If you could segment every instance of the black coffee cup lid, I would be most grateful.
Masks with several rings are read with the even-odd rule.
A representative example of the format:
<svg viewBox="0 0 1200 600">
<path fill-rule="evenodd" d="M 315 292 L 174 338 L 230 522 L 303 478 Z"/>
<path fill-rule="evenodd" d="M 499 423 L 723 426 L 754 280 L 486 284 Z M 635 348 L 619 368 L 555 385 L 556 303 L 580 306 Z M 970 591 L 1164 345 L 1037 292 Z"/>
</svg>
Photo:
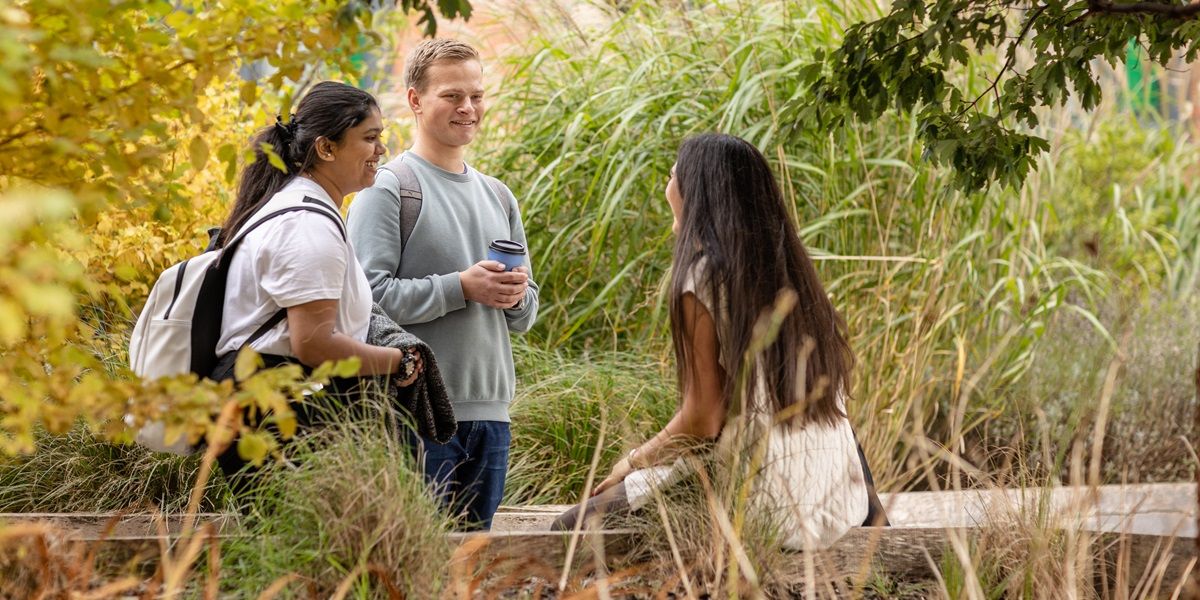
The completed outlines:
<svg viewBox="0 0 1200 600">
<path fill-rule="evenodd" d="M 524 255 L 526 251 L 525 247 L 521 243 L 509 240 L 498 239 L 490 242 L 490 248 L 499 252 L 518 255 Z"/>
</svg>

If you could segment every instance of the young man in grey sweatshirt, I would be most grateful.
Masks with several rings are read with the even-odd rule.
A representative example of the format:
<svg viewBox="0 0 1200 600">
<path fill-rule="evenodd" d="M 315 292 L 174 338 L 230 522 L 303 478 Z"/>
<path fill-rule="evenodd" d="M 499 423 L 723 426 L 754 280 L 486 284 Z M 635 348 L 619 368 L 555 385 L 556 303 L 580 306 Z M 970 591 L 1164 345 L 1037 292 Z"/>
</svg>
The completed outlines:
<svg viewBox="0 0 1200 600">
<path fill-rule="evenodd" d="M 538 288 L 531 276 L 527 255 L 525 264 L 507 272 L 501 263 L 485 259 L 491 240 L 505 239 L 527 244 L 516 200 L 507 187 L 469 167 L 464 160 L 466 147 L 474 138 L 485 111 L 481 61 L 476 50 L 456 40 L 425 40 L 409 55 L 405 74 L 408 104 L 417 119 L 413 147 L 384 168 L 408 168 L 415 175 L 422 197 L 416 223 L 402 246 L 400 200 L 380 182 L 359 193 L 349 209 L 348 232 L 358 258 L 371 285 L 374 298 L 394 320 L 429 344 L 443 374 L 459 425 L 455 438 L 445 444 L 423 439 L 425 477 L 434 484 L 446 508 L 465 519 L 465 527 L 487 529 L 503 495 L 510 441 L 508 406 L 514 397 L 515 377 L 509 333 L 529 331 L 538 310 Z"/>
</svg>

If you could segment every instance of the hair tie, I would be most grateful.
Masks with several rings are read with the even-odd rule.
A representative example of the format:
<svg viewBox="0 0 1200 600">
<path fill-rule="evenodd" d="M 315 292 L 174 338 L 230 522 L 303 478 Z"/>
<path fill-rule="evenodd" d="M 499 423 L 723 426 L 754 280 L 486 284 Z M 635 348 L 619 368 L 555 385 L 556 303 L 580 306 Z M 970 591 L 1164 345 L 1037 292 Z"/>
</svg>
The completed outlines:
<svg viewBox="0 0 1200 600">
<path fill-rule="evenodd" d="M 275 126 L 277 130 L 290 140 L 294 140 L 299 125 L 299 121 L 295 115 L 291 114 L 288 123 L 284 124 L 280 115 L 276 116 Z"/>
</svg>

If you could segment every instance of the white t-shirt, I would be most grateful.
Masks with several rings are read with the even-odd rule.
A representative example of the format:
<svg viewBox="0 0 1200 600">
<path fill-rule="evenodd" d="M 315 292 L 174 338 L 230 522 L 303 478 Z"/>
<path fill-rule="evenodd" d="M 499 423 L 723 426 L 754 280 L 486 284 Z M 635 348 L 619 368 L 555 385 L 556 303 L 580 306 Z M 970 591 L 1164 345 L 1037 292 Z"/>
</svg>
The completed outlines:
<svg viewBox="0 0 1200 600">
<path fill-rule="evenodd" d="M 338 300 L 338 309 L 334 330 L 362 341 L 366 338 L 372 303 L 371 289 L 350 245 L 334 222 L 328 217 L 309 211 L 297 211 L 275 217 L 249 233 L 233 255 L 227 282 L 221 334 L 217 349 L 218 356 L 240 349 L 246 339 L 280 309 L 320 300 Z M 296 177 L 249 219 L 243 227 L 280 208 L 302 204 L 305 197 L 318 200 L 341 220 L 337 206 L 318 183 L 303 177 Z M 259 353 L 293 356 L 287 319 L 252 343 Z"/>
</svg>

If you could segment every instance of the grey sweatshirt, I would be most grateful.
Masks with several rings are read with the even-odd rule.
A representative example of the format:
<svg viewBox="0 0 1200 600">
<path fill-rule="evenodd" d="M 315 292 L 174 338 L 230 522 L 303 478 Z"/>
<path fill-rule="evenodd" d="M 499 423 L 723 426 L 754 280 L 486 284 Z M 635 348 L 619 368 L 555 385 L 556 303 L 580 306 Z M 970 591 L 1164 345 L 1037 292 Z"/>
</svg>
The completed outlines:
<svg viewBox="0 0 1200 600">
<path fill-rule="evenodd" d="M 400 325 L 426 342 L 437 358 L 458 421 L 509 421 L 508 407 L 514 397 L 515 377 L 509 333 L 529 331 L 538 311 L 538 287 L 531 275 L 525 300 L 517 308 L 500 310 L 465 300 L 458 273 L 486 257 L 489 242 L 495 239 L 510 239 L 527 245 L 517 201 L 509 189 L 503 186 L 503 197 L 498 197 L 481 173 L 468 166 L 466 173 L 452 173 L 444 170 L 407 151 L 397 159 L 411 165 L 420 184 L 423 200 L 420 215 L 402 253 L 400 226 L 400 200 L 378 185 L 364 190 L 355 197 L 348 211 L 347 228 L 354 250 L 371 286 L 374 300 Z"/>
</svg>

